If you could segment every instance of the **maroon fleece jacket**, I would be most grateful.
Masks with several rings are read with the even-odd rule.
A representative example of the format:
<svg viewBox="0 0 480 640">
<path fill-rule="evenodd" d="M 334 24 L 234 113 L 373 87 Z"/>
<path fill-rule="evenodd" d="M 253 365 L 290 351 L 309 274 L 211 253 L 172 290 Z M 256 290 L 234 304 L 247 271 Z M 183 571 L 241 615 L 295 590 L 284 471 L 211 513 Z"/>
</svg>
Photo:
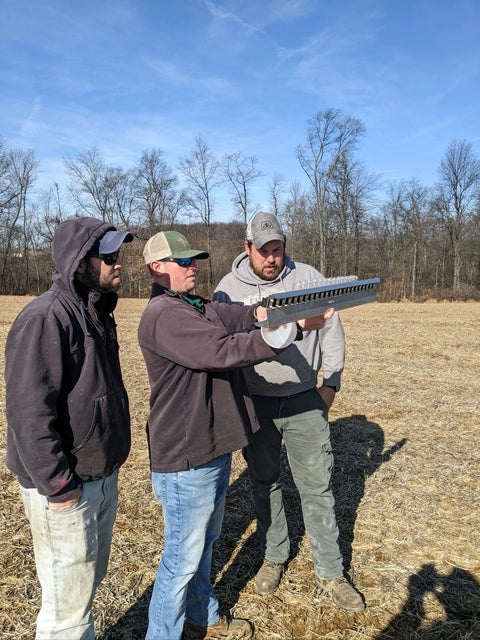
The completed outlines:
<svg viewBox="0 0 480 640">
<path fill-rule="evenodd" d="M 203 300 L 203 312 L 178 295 L 154 283 L 150 301 L 142 315 L 138 332 L 139 343 L 145 360 L 151 388 L 150 409 L 147 429 L 152 472 L 165 473 L 184 470 L 204 464 L 219 456 L 245 447 L 249 437 L 259 427 L 241 368 L 277 355 L 280 351 L 267 346 L 254 323 L 253 308 Z"/>
</svg>

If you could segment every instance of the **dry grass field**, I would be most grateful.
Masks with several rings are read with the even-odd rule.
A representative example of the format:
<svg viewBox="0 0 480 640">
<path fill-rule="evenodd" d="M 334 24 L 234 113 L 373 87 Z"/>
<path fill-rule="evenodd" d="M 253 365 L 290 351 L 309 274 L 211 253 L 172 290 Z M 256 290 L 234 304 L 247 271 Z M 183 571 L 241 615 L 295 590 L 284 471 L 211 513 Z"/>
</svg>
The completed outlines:
<svg viewBox="0 0 480 640">
<path fill-rule="evenodd" d="M 284 462 L 285 498 L 292 540 L 292 553 L 286 574 L 277 593 L 264 599 L 253 592 L 253 577 L 260 564 L 244 462 L 236 452 L 227 503 L 223 534 L 215 547 L 213 577 L 222 607 L 253 621 L 257 640 L 396 640 L 480 640 L 480 462 L 479 458 L 480 396 L 480 303 L 368 304 L 341 312 L 347 340 L 347 361 L 342 387 L 330 415 L 335 462 L 334 487 L 342 548 L 349 571 L 368 604 L 364 613 L 340 612 L 316 592 L 308 542 L 304 531 L 298 495 L 292 483 L 286 456 Z M 146 301 L 121 299 L 117 311 L 124 375 L 132 406 L 133 450 L 120 475 L 120 500 L 108 576 L 99 589 L 94 610 L 99 640 L 136 640 L 144 637 L 149 596 L 162 550 L 162 515 L 150 489 L 145 429 L 149 391 L 146 374 L 136 339 L 137 322 Z M 4 467 L 5 443 L 4 393 L 1 389 L 0 468 L 0 637 L 5 640 L 32 638 L 40 600 L 28 528 L 17 493 L 16 481 Z M 0 297 L 0 358 L 11 321 L 29 299 Z"/>
</svg>

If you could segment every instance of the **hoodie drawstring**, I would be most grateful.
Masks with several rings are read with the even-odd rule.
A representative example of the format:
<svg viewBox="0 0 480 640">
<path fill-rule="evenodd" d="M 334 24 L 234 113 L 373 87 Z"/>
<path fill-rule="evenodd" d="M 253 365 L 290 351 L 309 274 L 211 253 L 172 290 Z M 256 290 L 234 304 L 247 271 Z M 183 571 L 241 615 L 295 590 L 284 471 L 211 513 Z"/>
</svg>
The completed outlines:
<svg viewBox="0 0 480 640">
<path fill-rule="evenodd" d="M 88 327 L 87 321 L 85 313 L 85 307 L 83 301 L 81 301 L 80 307 L 82 318 L 84 324 L 85 332 L 88 337 L 91 337 L 92 335 Z"/>
</svg>

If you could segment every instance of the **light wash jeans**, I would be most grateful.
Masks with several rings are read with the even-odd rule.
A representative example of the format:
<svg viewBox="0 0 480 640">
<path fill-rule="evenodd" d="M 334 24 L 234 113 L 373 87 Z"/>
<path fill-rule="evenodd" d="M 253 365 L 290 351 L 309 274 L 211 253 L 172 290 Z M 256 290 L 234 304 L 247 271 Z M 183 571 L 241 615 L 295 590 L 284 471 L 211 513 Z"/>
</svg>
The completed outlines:
<svg viewBox="0 0 480 640">
<path fill-rule="evenodd" d="M 181 640 L 185 618 L 193 625 L 210 626 L 219 620 L 218 604 L 210 579 L 213 543 L 221 532 L 226 492 L 228 487 L 231 464 L 231 454 L 225 454 L 204 465 L 184 471 L 169 473 L 152 473 L 152 483 L 154 494 L 163 507 L 164 529 L 164 549 L 155 582 L 149 609 L 149 623 L 146 638 L 150 640 Z"/>
<path fill-rule="evenodd" d="M 283 437 L 293 478 L 300 495 L 304 522 L 309 541 L 316 576 L 323 579 L 333 579 L 343 575 L 343 562 L 338 543 L 338 531 L 334 509 L 334 499 L 331 488 L 331 477 L 333 463 L 327 407 L 316 388 L 296 396 L 280 397 L 252 396 L 255 408 L 261 427 L 253 436 L 244 452 L 248 465 L 255 513 L 257 518 L 257 533 L 260 539 L 262 552 L 268 560 L 278 563 L 285 563 L 289 557 L 290 547 L 280 481 L 280 456 Z"/>
<path fill-rule="evenodd" d="M 95 640 L 95 634 L 91 608 L 96 589 L 106 573 L 117 506 L 117 471 L 107 479 L 84 483 L 80 500 L 74 507 L 64 510 L 49 509 L 47 498 L 39 494 L 37 490 L 20 487 L 26 514 L 31 527 L 37 573 L 42 589 L 42 604 L 37 620 L 36 639 L 79 640 Z"/>
</svg>

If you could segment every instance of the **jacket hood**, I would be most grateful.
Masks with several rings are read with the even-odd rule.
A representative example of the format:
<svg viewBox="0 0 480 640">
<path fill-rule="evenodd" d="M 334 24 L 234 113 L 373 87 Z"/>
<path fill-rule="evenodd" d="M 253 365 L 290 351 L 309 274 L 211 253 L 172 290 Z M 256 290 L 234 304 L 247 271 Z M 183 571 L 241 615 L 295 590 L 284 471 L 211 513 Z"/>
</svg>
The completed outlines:
<svg viewBox="0 0 480 640">
<path fill-rule="evenodd" d="M 277 277 L 271 281 L 264 280 L 255 274 L 252 270 L 249 263 L 248 254 L 244 251 L 235 259 L 232 265 L 232 272 L 237 279 L 242 282 L 251 285 L 261 286 L 263 290 L 271 286 L 278 290 L 278 285 L 283 286 L 285 291 L 289 290 L 288 286 L 284 285 L 284 280 L 288 274 L 290 274 L 295 267 L 295 264 L 288 255 L 285 254 L 285 264 L 283 269 Z"/>
<path fill-rule="evenodd" d="M 55 266 L 53 277 L 53 283 L 63 282 L 64 286 L 74 292 L 74 279 L 75 273 L 81 261 L 99 238 L 104 235 L 106 231 L 115 230 L 115 227 L 108 223 L 89 217 L 78 217 L 69 219 L 61 223 L 55 233 L 52 244 L 52 256 Z"/>
</svg>

